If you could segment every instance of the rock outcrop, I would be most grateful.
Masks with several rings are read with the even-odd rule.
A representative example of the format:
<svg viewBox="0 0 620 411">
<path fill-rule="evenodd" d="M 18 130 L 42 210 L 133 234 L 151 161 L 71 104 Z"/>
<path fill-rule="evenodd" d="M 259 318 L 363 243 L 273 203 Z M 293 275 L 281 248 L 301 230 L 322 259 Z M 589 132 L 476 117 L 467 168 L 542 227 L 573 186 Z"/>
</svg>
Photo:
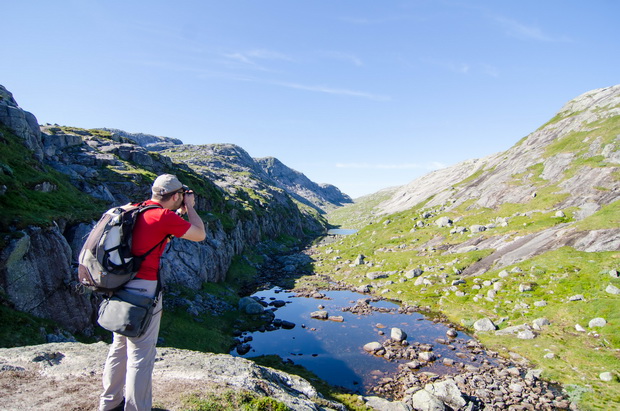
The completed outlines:
<svg viewBox="0 0 620 411">
<path fill-rule="evenodd" d="M 328 184 L 317 184 L 308 179 L 304 174 L 290 168 L 285 165 L 277 159 L 272 157 L 260 158 L 256 160 L 266 173 L 275 183 L 279 187 L 294 195 L 298 199 L 304 203 L 325 212 L 353 202 L 349 195 L 344 194 L 335 186 Z"/>
<path fill-rule="evenodd" d="M 35 157 L 41 161 L 43 158 L 43 152 L 40 139 L 40 132 L 38 123 L 35 116 L 31 113 L 23 110 L 19 107 L 13 96 L 4 86 L 0 85 L 0 124 L 4 124 L 24 140 L 24 144 L 33 151 Z"/>
<path fill-rule="evenodd" d="M 158 151 L 173 147 L 174 146 L 183 144 L 183 142 L 179 139 L 168 137 L 158 136 L 142 133 L 130 133 L 122 130 L 110 128 L 102 128 L 102 130 L 110 132 L 115 137 L 122 137 L 133 141 L 139 145 L 152 151 Z"/>
<path fill-rule="evenodd" d="M 259 396 L 268 396 L 295 410 L 345 410 L 344 406 L 322 397 L 310 383 L 303 378 L 270 368 L 260 366 L 249 360 L 222 354 L 214 354 L 169 348 L 159 348 L 153 373 L 154 391 L 154 403 L 169 405 L 170 409 L 182 409 L 183 395 L 187 399 L 192 393 L 230 390 L 253 393 Z M 109 346 L 101 342 L 96 344 L 62 343 L 0 349 L 0 371 L 4 386 L 16 385 L 20 388 L 6 391 L 0 398 L 0 408 L 4 410 L 21 410 L 28 409 L 47 410 L 70 409 L 78 402 L 86 409 L 93 409 L 97 407 L 101 374 Z"/>
</svg>

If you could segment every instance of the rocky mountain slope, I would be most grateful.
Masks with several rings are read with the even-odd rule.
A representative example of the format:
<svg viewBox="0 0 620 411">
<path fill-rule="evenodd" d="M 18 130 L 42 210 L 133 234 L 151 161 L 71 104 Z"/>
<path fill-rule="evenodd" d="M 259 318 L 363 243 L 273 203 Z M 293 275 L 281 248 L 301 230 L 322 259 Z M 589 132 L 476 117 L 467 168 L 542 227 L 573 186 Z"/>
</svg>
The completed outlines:
<svg viewBox="0 0 620 411">
<path fill-rule="evenodd" d="M 0 202 L 3 212 L 0 218 L 0 286 L 6 300 L 18 310 L 54 320 L 71 331 L 92 332 L 97 299 L 76 289 L 76 261 L 82 242 L 97 218 L 109 207 L 149 198 L 151 181 L 159 174 L 167 172 L 175 174 L 197 193 L 197 209 L 207 224 L 207 239 L 200 243 L 173 241 L 164 257 L 162 273 L 167 283 L 198 289 L 206 282 L 217 282 L 224 279 L 234 257 L 262 241 L 286 236 L 299 239 L 325 231 L 326 222 L 315 208 L 301 203 L 271 180 L 255 160 L 239 147 L 224 145 L 187 146 L 174 139 L 98 129 L 89 130 L 53 125 L 39 126 L 34 115 L 20 108 L 9 91 L 0 85 Z"/>
<path fill-rule="evenodd" d="M 480 209 L 500 209 L 503 205 L 535 203 L 537 196 L 544 201 L 544 209 L 528 209 L 529 213 L 548 213 L 569 214 L 573 217 L 566 224 L 556 225 L 511 242 L 505 237 L 488 238 L 484 243 L 464 243 L 450 249 L 474 246 L 480 249 L 497 249 L 495 253 L 467 269 L 467 273 L 478 273 L 495 264 L 499 268 L 569 244 L 581 251 L 612 251 L 620 249 L 620 216 L 616 215 L 607 228 L 596 230 L 584 230 L 578 223 L 620 199 L 620 85 L 586 93 L 567 103 L 552 120 L 508 150 L 482 159 L 467 161 L 452 167 L 433 172 L 402 187 L 389 199 L 378 205 L 377 213 L 389 214 L 409 209 L 425 201 L 425 207 L 448 212 L 467 204 L 467 210 Z M 610 206 L 617 210 L 618 204 Z"/>
<path fill-rule="evenodd" d="M 584 218 L 618 198 L 617 166 L 620 162 L 620 143 L 616 131 L 620 109 L 620 85 L 588 92 L 567 103 L 552 120 L 508 150 L 485 158 L 466 161 L 457 165 L 430 173 L 400 188 L 393 196 L 378 207 L 381 213 L 392 213 L 408 209 L 432 197 L 427 203 L 428 207 L 443 206 L 451 210 L 470 200 L 474 200 L 472 207 L 482 207 L 495 208 L 505 203 L 526 203 L 541 189 L 557 186 L 554 192 L 567 194 L 563 200 L 553 205 L 558 209 L 580 207 L 579 218 Z"/>
<path fill-rule="evenodd" d="M 311 181 L 302 173 L 291 169 L 274 157 L 256 159 L 258 163 L 277 186 L 296 196 L 301 201 L 309 205 L 314 206 L 323 211 L 328 211 L 353 202 L 351 198 L 347 195 L 342 193 L 337 187 L 329 184 L 318 184 Z"/>
<path fill-rule="evenodd" d="M 277 187 L 282 189 L 299 201 L 321 212 L 331 210 L 352 202 L 351 198 L 332 185 L 328 184 L 318 184 L 310 180 L 302 173 L 290 168 L 274 157 L 260 158 L 252 158 L 245 150 L 233 144 L 208 144 L 197 146 L 183 144 L 181 140 L 168 137 L 155 136 L 141 133 L 130 133 L 116 129 L 102 128 L 114 137 L 132 140 L 151 151 L 158 151 L 169 150 L 161 154 L 169 156 L 192 167 L 197 171 L 210 178 L 225 189 L 235 185 L 249 184 L 250 186 Z M 246 177 L 241 179 L 242 174 Z"/>
<path fill-rule="evenodd" d="M 482 159 L 472 160 L 431 173 L 395 190 L 383 191 L 329 214 L 330 222 L 360 229 L 355 235 L 337 238 L 313 250 L 317 273 L 417 306 L 441 313 L 473 333 L 486 345 L 505 355 L 526 357 L 533 366 L 543 370 L 542 378 L 560 383 L 572 401 L 584 410 L 616 408 L 620 397 L 618 382 L 620 338 L 620 106 L 620 85 L 588 92 L 567 103 L 555 117 L 508 150 Z"/>
</svg>

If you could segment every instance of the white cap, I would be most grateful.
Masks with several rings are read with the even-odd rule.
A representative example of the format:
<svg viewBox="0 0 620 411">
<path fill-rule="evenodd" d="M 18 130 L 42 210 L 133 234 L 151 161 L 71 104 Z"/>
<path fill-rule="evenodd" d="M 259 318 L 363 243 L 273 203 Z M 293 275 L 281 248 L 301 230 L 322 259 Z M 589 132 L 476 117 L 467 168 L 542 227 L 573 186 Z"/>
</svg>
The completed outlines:
<svg viewBox="0 0 620 411">
<path fill-rule="evenodd" d="M 154 194 L 163 195 L 171 193 L 178 191 L 182 189 L 189 190 L 189 188 L 181 183 L 175 175 L 169 174 L 164 174 L 157 177 L 152 186 L 152 191 Z"/>
</svg>

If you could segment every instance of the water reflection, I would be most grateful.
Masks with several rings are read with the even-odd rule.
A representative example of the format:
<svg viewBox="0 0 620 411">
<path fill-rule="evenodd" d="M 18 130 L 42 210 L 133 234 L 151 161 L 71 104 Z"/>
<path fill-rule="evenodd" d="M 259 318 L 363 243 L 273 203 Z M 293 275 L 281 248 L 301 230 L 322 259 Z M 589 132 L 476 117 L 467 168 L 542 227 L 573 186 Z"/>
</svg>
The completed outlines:
<svg viewBox="0 0 620 411">
<path fill-rule="evenodd" d="M 322 291 L 329 299 L 302 298 L 276 288 L 254 294 L 268 303 L 275 300 L 287 301 L 285 305 L 275 310 L 276 318 L 297 324 L 293 329 L 278 329 L 274 331 L 246 333 L 243 335 L 252 337 L 250 352 L 243 356 L 248 357 L 263 355 L 277 355 L 307 368 L 332 385 L 340 386 L 361 394 L 368 394 L 370 389 L 378 379 L 396 372 L 398 365 L 407 362 L 406 360 L 391 361 L 366 353 L 363 349 L 364 344 L 374 341 L 382 342 L 389 339 L 391 327 L 401 328 L 407 333 L 409 342 L 415 342 L 433 344 L 435 354 L 444 358 L 450 358 L 460 362 L 468 362 L 462 353 L 467 352 L 465 345 L 470 337 L 461 333 L 457 339 L 450 341 L 450 345 L 437 343 L 436 339 L 447 339 L 445 332 L 449 329 L 445 325 L 428 320 L 419 313 L 401 314 L 393 312 L 385 313 L 374 311 L 368 315 L 360 315 L 341 311 L 343 307 L 354 305 L 356 300 L 369 297 L 354 292 L 346 291 Z M 339 322 L 310 318 L 310 313 L 319 310 L 319 305 L 332 316 L 342 316 L 345 321 Z M 441 361 L 436 361 L 420 370 L 443 374 L 449 370 Z M 396 304 L 384 300 L 371 304 L 386 308 L 398 308 Z M 231 354 L 238 355 L 235 350 Z"/>
<path fill-rule="evenodd" d="M 327 233 L 329 235 L 350 235 L 355 233 L 359 230 L 355 229 L 329 229 Z"/>
</svg>

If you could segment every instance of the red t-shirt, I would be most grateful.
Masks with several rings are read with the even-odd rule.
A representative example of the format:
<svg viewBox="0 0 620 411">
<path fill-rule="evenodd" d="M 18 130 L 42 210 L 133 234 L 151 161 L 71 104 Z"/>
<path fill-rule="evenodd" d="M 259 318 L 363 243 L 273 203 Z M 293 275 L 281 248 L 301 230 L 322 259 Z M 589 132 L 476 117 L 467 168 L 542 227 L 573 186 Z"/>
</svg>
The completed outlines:
<svg viewBox="0 0 620 411">
<path fill-rule="evenodd" d="M 192 224 L 182 218 L 173 211 L 163 208 L 154 208 L 142 212 L 138 217 L 134 227 L 132 245 L 132 253 L 135 255 L 141 255 L 147 252 L 169 235 L 177 237 L 182 237 L 188 230 Z M 157 247 L 145 258 L 135 278 L 156 281 L 161 257 L 167 245 L 167 241 L 164 241 L 161 245 Z M 144 203 L 147 205 L 155 205 L 159 203 L 149 200 Z"/>
</svg>

